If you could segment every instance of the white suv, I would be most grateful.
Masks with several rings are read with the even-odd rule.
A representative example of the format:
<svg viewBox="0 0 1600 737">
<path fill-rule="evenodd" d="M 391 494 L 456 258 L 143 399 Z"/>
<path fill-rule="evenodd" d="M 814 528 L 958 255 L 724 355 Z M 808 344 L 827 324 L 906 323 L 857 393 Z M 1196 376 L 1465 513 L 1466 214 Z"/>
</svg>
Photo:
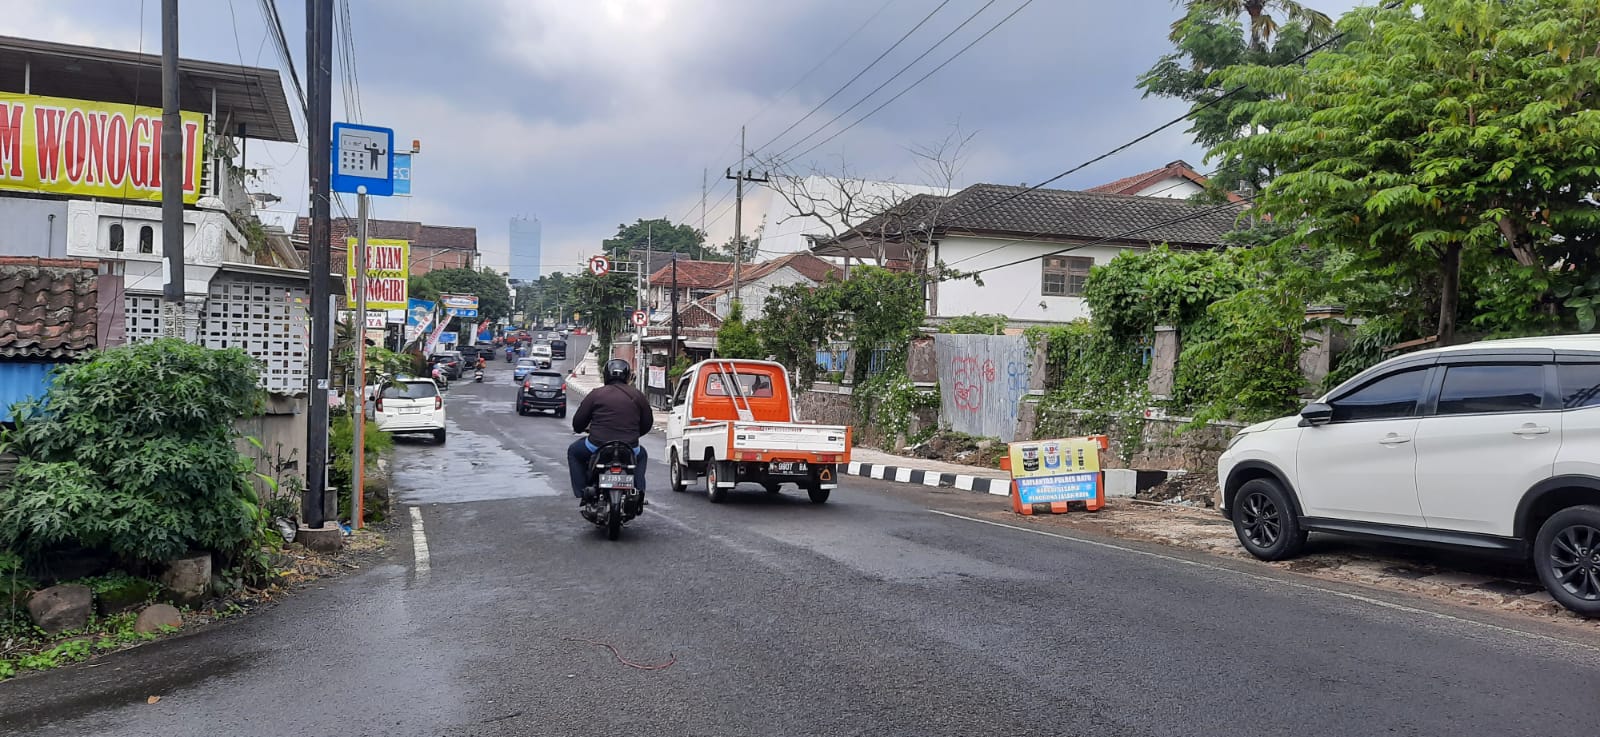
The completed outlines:
<svg viewBox="0 0 1600 737">
<path fill-rule="evenodd" d="M 1298 554 L 1310 530 L 1530 558 L 1543 584 L 1559 603 L 1584 616 L 1600 617 L 1600 335 L 1571 335 L 1481 342 L 1414 353 L 1388 360 L 1349 380 L 1296 415 L 1253 425 L 1238 433 L 1218 462 L 1222 512 L 1230 519 L 1243 546 L 1258 559 L 1281 560 Z"/>
<path fill-rule="evenodd" d="M 378 393 L 372 405 L 372 416 L 379 430 L 396 434 L 419 433 L 431 434 L 438 443 L 443 444 L 446 440 L 446 419 L 443 398 L 436 384 L 431 379 L 411 378 L 407 377 L 380 388 L 372 387 Z"/>
</svg>

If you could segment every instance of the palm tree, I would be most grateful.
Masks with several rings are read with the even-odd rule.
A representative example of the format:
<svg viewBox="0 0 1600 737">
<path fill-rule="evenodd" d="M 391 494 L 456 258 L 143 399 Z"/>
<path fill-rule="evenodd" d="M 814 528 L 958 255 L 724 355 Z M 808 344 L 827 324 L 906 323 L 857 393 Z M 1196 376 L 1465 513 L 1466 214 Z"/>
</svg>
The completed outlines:
<svg viewBox="0 0 1600 737">
<path fill-rule="evenodd" d="M 1186 35 L 1190 21 L 1218 17 L 1233 18 L 1242 14 L 1248 15 L 1251 47 L 1263 48 L 1280 27 L 1280 22 L 1272 13 L 1281 14 L 1285 22 L 1297 22 L 1304 26 L 1313 39 L 1322 39 L 1332 34 L 1333 22 L 1328 15 L 1292 0 L 1177 0 L 1186 10 L 1185 15 L 1173 23 L 1169 37 L 1176 44 Z"/>
</svg>

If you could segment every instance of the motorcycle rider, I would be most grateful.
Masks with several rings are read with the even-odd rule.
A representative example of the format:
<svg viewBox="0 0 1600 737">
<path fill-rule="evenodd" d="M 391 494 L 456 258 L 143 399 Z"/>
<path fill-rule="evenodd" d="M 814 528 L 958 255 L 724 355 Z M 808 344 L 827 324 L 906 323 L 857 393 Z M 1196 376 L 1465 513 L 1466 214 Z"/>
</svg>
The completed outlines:
<svg viewBox="0 0 1600 737">
<path fill-rule="evenodd" d="M 653 411 L 646 397 L 630 384 L 633 374 L 630 364 L 623 359 L 611 359 L 603 368 L 604 386 L 588 393 L 573 416 L 573 431 L 580 434 L 587 432 L 588 436 L 579 438 L 568 447 L 568 458 L 573 494 L 586 503 L 592 490 L 588 488 L 589 464 L 601 444 L 620 441 L 633 446 L 635 455 L 635 488 L 642 494 L 645 489 L 647 454 L 638 439 L 649 432 L 653 425 Z"/>
</svg>

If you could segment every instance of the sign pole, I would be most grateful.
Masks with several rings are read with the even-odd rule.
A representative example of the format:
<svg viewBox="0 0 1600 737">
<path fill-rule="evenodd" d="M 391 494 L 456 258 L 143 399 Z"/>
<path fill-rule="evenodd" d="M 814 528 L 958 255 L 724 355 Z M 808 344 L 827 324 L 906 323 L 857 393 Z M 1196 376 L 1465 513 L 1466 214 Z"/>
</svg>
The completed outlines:
<svg viewBox="0 0 1600 737">
<path fill-rule="evenodd" d="M 363 185 L 358 188 L 357 198 L 358 238 L 357 250 L 356 297 L 357 304 L 355 325 L 356 331 L 356 378 L 358 396 L 353 427 L 353 480 L 351 492 L 351 527 L 356 530 L 362 528 L 364 515 L 363 504 L 365 473 L 364 453 L 366 389 L 367 385 L 365 352 L 366 342 L 368 250 L 368 214 L 369 198 Z"/>
</svg>

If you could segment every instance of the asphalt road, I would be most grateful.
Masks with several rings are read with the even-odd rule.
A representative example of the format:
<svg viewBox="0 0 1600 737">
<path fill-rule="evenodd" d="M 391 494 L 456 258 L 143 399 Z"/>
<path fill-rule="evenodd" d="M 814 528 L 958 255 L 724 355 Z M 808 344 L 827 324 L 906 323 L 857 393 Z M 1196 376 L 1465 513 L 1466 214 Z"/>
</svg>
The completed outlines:
<svg viewBox="0 0 1600 737">
<path fill-rule="evenodd" d="M 1590 733 L 1600 720 L 1600 650 L 1569 632 L 1301 578 L 1262 565 L 1206 558 L 1114 541 L 1049 535 L 1021 520 L 1012 528 L 971 519 L 999 502 L 964 492 L 932 491 L 850 478 L 827 505 L 812 505 L 794 490 L 774 498 L 754 488 L 711 506 L 698 485 L 683 495 L 666 490 L 660 438 L 652 437 L 651 507 L 613 543 L 582 520 L 562 480 L 570 428 L 560 419 L 514 415 L 509 367 L 500 363 L 485 384 L 459 383 L 450 390 L 450 445 L 403 441 L 397 451 L 398 497 L 420 515 L 427 565 L 407 526 L 384 563 L 309 590 L 257 615 L 82 665 L 0 684 L 0 733 L 37 736 L 410 735 L 1109 735 L 1542 735 Z"/>
</svg>

